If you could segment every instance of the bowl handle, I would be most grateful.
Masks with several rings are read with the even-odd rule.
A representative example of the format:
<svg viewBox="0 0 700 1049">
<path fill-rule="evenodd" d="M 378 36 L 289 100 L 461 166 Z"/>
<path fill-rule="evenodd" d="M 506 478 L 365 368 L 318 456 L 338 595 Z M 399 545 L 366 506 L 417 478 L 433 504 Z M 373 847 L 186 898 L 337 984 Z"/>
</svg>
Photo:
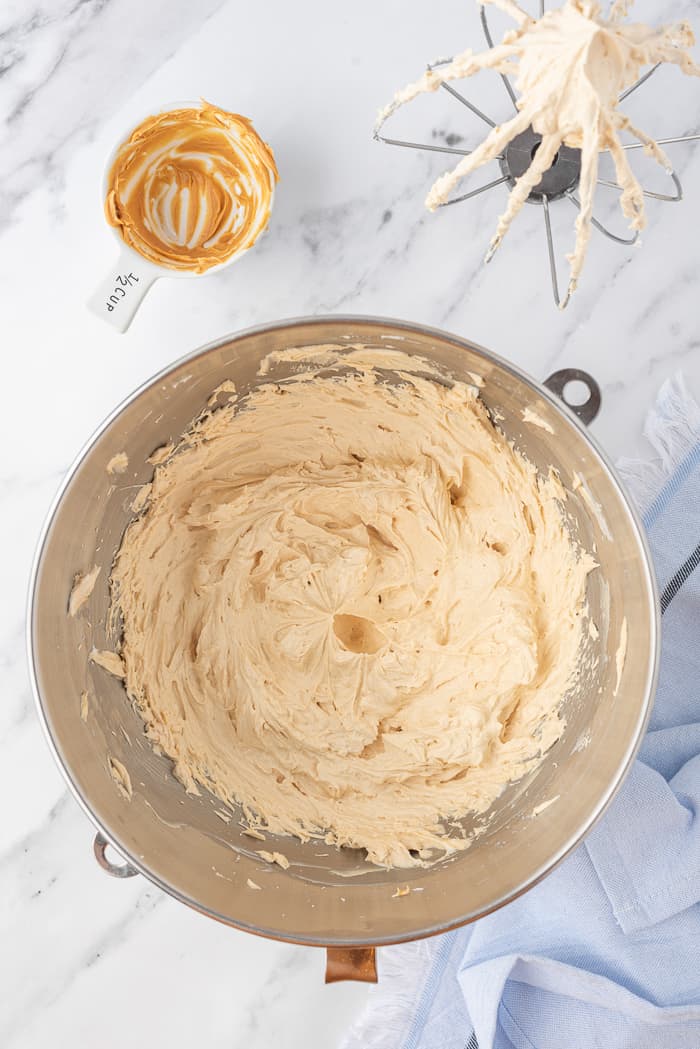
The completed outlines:
<svg viewBox="0 0 700 1049">
<path fill-rule="evenodd" d="M 106 851 L 107 847 L 112 844 L 103 836 L 101 832 L 97 832 L 94 841 L 93 847 L 95 856 L 101 868 L 113 877 L 122 878 L 128 878 L 136 875 L 140 872 L 130 865 L 126 860 L 122 863 L 114 863 L 107 858 Z"/>
<path fill-rule="evenodd" d="M 601 406 L 601 393 L 599 385 L 589 373 L 576 368 L 566 368 L 553 373 L 544 381 L 543 385 L 556 395 L 587 427 L 597 416 Z M 588 389 L 588 399 L 581 404 L 570 403 L 565 396 L 565 388 L 567 384 L 574 381 L 582 382 Z"/>
<path fill-rule="evenodd" d="M 362 948 L 338 948 L 328 947 L 327 952 L 325 983 L 331 983 L 346 980 L 352 980 L 373 983 L 377 983 L 376 953 L 374 947 Z"/>
</svg>

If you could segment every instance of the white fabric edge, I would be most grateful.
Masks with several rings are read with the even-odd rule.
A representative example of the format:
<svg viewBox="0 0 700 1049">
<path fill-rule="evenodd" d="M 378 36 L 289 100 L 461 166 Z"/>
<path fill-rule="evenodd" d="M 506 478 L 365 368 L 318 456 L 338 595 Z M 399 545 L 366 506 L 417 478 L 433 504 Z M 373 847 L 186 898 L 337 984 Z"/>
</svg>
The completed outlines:
<svg viewBox="0 0 700 1049">
<path fill-rule="evenodd" d="M 647 415 L 643 432 L 656 455 L 652 458 L 620 458 L 616 465 L 640 512 L 645 512 L 660 493 L 664 484 L 697 442 L 700 431 L 700 407 L 688 389 L 683 374 L 679 372 L 664 382 L 660 389 L 655 402 Z"/>
<path fill-rule="evenodd" d="M 427 940 L 420 940 L 378 949 L 378 984 L 370 992 L 366 1005 L 340 1044 L 339 1049 L 395 1049 L 403 1044 L 415 1014 L 416 1006 L 432 967 L 436 951 L 440 944 L 440 937 Z"/>
</svg>

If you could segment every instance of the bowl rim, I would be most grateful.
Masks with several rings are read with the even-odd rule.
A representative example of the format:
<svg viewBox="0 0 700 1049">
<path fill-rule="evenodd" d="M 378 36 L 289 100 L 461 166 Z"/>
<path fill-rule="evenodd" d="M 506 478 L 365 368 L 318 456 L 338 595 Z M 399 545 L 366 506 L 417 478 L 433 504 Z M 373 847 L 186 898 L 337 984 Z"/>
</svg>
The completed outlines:
<svg viewBox="0 0 700 1049">
<path fill-rule="evenodd" d="M 121 843 L 119 836 L 101 822 L 78 786 L 54 739 L 39 687 L 34 629 L 38 580 L 47 539 L 63 498 L 81 464 L 96 443 L 117 417 L 145 391 L 188 362 L 231 343 L 250 337 L 303 325 L 314 327 L 330 324 L 340 327 L 366 324 L 391 328 L 393 332 L 426 335 L 476 353 L 505 370 L 546 401 L 577 429 L 599 459 L 623 504 L 635 531 L 642 564 L 648 603 L 650 641 L 645 689 L 634 734 L 630 739 L 614 780 L 609 784 L 586 820 L 551 857 L 516 890 L 505 894 L 475 913 L 415 929 L 398 936 L 366 937 L 332 941 L 332 947 L 363 947 L 382 946 L 422 939 L 456 929 L 486 916 L 525 894 L 559 866 L 582 842 L 602 817 L 626 779 L 644 737 L 651 713 L 659 675 L 661 638 L 658 590 L 649 544 L 640 513 L 619 478 L 612 462 L 595 437 L 563 400 L 515 364 L 470 340 L 433 326 L 381 316 L 360 314 L 322 314 L 291 317 L 255 325 L 218 337 L 172 361 L 140 384 L 111 411 L 83 444 L 71 463 L 51 502 L 40 531 L 29 579 L 26 621 L 26 640 L 29 675 L 35 706 L 45 739 L 71 793 L 92 824 L 127 861 L 129 865 L 170 896 L 193 909 L 226 925 L 270 939 L 308 946 L 327 947 L 329 940 L 313 936 L 293 936 L 275 929 L 256 926 L 212 910 L 170 884 Z"/>
</svg>

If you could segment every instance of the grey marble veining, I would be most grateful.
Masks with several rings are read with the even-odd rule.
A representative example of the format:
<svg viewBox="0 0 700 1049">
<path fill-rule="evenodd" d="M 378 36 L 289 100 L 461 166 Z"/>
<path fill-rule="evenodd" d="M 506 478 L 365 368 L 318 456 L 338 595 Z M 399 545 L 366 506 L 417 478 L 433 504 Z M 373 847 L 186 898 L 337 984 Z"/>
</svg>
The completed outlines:
<svg viewBox="0 0 700 1049">
<path fill-rule="evenodd" d="M 490 266 L 481 261 L 505 198 L 504 190 L 428 215 L 422 203 L 431 181 L 448 165 L 445 158 L 377 145 L 370 136 L 375 111 L 433 58 L 481 43 L 476 6 L 469 0 L 357 2 L 349 8 L 319 0 L 242 5 L 232 0 L 148 0 L 7 0 L 0 8 L 0 316 L 5 370 L 0 467 L 4 599 L 0 603 L 0 791 L 4 803 L 0 837 L 1 1046 L 5 1049 L 42 1049 L 49 1044 L 222 1049 L 331 1049 L 364 996 L 363 987 L 322 986 L 323 954 L 238 933 L 187 910 L 143 880 L 111 882 L 92 858 L 92 829 L 56 771 L 33 710 L 25 663 L 23 625 L 26 584 L 41 521 L 66 468 L 99 421 L 140 382 L 185 352 L 230 330 L 285 316 L 336 311 L 393 316 L 447 328 L 510 358 L 539 378 L 567 364 L 589 369 L 603 386 L 603 410 L 593 429 L 612 456 L 641 454 L 643 416 L 663 378 L 680 369 L 700 395 L 697 228 L 700 223 L 700 146 L 669 147 L 687 192 L 681 205 L 649 203 L 649 225 L 639 249 L 620 248 L 595 235 L 581 285 L 567 312 L 557 313 L 551 301 L 541 212 L 525 207 Z M 88 313 L 83 304 L 116 256 L 117 246 L 101 218 L 100 181 L 108 149 L 135 121 L 164 102 L 201 96 L 251 116 L 277 152 L 281 179 L 269 232 L 238 266 L 199 281 L 159 281 L 125 337 L 114 334 Z M 649 132 L 660 135 L 696 130 L 700 122 L 700 83 L 665 69 L 627 102 L 626 109 Z M 397 117 L 396 131 L 433 141 L 477 142 L 483 128 L 440 92 Z M 638 0 L 635 17 L 700 19 L 694 0 Z M 469 85 L 470 96 L 501 120 L 509 102 L 497 77 Z M 574 210 L 565 201 L 552 210 L 562 273 L 573 241 Z M 595 212 L 622 231 L 615 192 L 601 189 Z M 639 156 L 640 170 L 651 189 L 664 184 L 665 175 Z M 486 168 L 469 186 L 496 175 Z"/>
<path fill-rule="evenodd" d="M 7 0 L 0 9 L 0 224 L 10 221 L 17 208 L 37 184 L 48 184 L 56 194 L 55 205 L 60 208 L 60 192 L 66 159 L 72 151 L 90 141 L 103 119 L 111 114 L 219 8 L 224 0 L 200 0 L 196 2 L 152 0 L 144 4 L 141 0 Z"/>
</svg>

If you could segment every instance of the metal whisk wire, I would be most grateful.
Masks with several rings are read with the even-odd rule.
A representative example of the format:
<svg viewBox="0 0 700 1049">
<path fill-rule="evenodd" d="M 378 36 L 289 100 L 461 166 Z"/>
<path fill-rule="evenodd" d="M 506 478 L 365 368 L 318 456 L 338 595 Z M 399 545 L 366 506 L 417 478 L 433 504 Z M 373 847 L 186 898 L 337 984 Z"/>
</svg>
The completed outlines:
<svg viewBox="0 0 700 1049">
<path fill-rule="evenodd" d="M 546 178 L 555 170 L 554 164 L 528 198 L 528 202 L 542 207 L 553 297 L 557 307 L 567 306 L 568 296 L 563 302 L 559 293 L 556 256 L 550 210 L 550 203 L 565 196 L 579 211 L 581 206 L 576 191 L 579 175 L 572 176 L 572 169 L 553 181 L 554 191 L 544 186 Z M 497 158 L 503 172 L 502 176 L 441 203 L 439 207 L 447 207 L 478 196 L 504 183 L 514 184 L 515 175 L 510 166 L 508 152 L 514 155 L 526 149 L 536 149 L 540 137 L 530 130 L 519 137 L 525 139 L 525 143 L 515 140 Z M 385 144 L 433 152 L 464 156 L 470 155 L 472 150 L 452 146 L 390 138 L 375 130 L 375 138 Z M 491 128 L 497 127 L 495 121 L 450 84 L 444 82 L 439 86 Z M 674 194 L 667 194 L 643 189 L 643 196 L 665 202 L 679 202 L 683 196 L 682 184 L 675 170 L 669 170 L 669 174 L 674 184 Z M 592 216 L 591 224 L 611 241 L 627 246 L 635 244 L 640 236 L 637 231 L 630 237 L 621 237 L 610 230 L 598 219 Z M 661 65 L 657 64 L 648 70 L 620 95 L 619 101 L 623 101 L 651 78 Z M 482 3 L 480 7 L 480 19 L 487 46 L 493 48 L 494 44 L 485 7 Z M 674 144 L 700 140 L 700 132 L 657 140 L 658 145 Z M 517 95 L 507 74 L 499 73 L 513 107 L 518 111 Z M 570 168 L 577 163 L 575 155 L 580 152 L 563 146 L 559 153 L 567 152 L 566 161 Z M 597 185 L 622 191 L 622 187 L 617 182 L 598 177 Z M 452 62 L 451 57 L 427 65 L 430 71 Z M 622 145 L 625 150 L 644 149 L 644 142 L 633 142 Z M 545 14 L 545 0 L 538 0 L 540 18 Z M 492 253 L 488 253 L 485 262 L 491 262 Z"/>
</svg>

